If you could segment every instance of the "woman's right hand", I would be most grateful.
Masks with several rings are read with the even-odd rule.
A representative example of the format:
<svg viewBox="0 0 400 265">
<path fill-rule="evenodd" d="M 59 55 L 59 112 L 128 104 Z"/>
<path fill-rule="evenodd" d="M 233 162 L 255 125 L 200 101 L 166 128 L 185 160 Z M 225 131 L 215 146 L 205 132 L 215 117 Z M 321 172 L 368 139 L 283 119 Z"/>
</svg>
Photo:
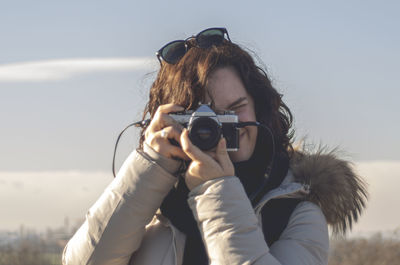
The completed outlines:
<svg viewBox="0 0 400 265">
<path fill-rule="evenodd" d="M 183 107 L 176 105 L 171 103 L 171 104 L 160 105 L 145 132 L 145 143 L 157 152 L 162 155 L 169 158 L 179 158 L 185 160 L 189 160 L 189 158 L 182 150 L 180 146 L 173 145 L 169 139 L 174 140 L 180 144 L 180 137 L 183 130 L 183 126 L 176 121 L 171 117 L 168 114 L 172 112 L 177 112 L 185 110 Z"/>
</svg>

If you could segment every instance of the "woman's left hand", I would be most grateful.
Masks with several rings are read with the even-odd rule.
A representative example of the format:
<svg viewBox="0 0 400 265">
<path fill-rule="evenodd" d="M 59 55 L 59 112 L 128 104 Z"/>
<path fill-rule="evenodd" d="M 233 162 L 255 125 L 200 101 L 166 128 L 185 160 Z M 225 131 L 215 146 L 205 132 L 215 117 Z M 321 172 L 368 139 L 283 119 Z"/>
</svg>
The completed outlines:
<svg viewBox="0 0 400 265">
<path fill-rule="evenodd" d="M 234 168 L 226 149 L 226 142 L 225 138 L 221 138 L 214 152 L 204 152 L 196 146 L 192 144 L 189 138 L 187 129 L 184 129 L 181 135 L 181 143 L 182 149 L 187 156 L 192 160 L 186 172 L 185 176 L 185 180 L 188 187 L 191 191 L 195 187 L 209 180 L 226 176 L 234 176 Z"/>
</svg>

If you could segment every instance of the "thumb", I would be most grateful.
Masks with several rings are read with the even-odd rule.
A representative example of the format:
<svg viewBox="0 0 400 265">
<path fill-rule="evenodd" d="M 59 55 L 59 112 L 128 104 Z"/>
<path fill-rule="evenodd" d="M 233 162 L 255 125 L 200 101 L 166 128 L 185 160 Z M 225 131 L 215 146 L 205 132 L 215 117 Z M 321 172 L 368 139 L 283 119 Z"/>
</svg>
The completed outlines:
<svg viewBox="0 0 400 265">
<path fill-rule="evenodd" d="M 187 156 L 193 161 L 203 161 L 208 158 L 207 157 L 198 147 L 193 144 L 192 143 L 189 138 L 188 131 L 187 129 L 184 129 L 181 135 L 180 141 L 181 140 L 182 149 Z"/>
<path fill-rule="evenodd" d="M 226 146 L 226 142 L 225 138 L 221 138 L 217 146 L 216 153 L 216 159 L 224 170 L 229 168 L 232 167 L 232 163 L 227 152 Z"/>
</svg>

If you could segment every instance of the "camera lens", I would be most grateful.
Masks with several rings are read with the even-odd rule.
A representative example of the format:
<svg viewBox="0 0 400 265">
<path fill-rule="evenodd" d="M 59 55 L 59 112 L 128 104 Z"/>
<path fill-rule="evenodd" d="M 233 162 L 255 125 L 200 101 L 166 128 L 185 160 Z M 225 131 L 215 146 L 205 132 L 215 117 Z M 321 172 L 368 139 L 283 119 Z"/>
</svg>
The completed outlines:
<svg viewBox="0 0 400 265">
<path fill-rule="evenodd" d="M 193 144 L 200 148 L 202 150 L 209 150 L 216 146 L 219 141 L 221 137 L 222 132 L 221 127 L 214 119 L 207 117 L 200 117 L 193 120 L 189 125 L 189 137 Z"/>
<path fill-rule="evenodd" d="M 212 135 L 212 130 L 209 128 L 203 127 L 205 128 L 201 128 L 197 129 L 196 133 L 199 138 L 199 139 L 204 140 L 208 140 Z"/>
</svg>

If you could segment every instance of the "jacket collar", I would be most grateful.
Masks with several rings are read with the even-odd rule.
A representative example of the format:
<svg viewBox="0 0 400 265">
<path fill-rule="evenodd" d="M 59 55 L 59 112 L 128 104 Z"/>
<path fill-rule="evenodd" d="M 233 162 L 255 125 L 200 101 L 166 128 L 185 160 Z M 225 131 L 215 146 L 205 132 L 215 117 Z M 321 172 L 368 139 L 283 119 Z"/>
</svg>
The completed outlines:
<svg viewBox="0 0 400 265">
<path fill-rule="evenodd" d="M 314 203 L 320 207 L 328 223 L 331 227 L 334 234 L 344 234 L 352 228 L 352 224 L 357 221 L 362 212 L 365 207 L 368 197 L 367 186 L 360 176 L 357 175 L 351 163 L 338 158 L 336 149 L 328 151 L 324 148 L 320 148 L 316 153 L 311 153 L 304 151 L 295 151 L 291 158 L 290 165 L 290 169 L 282 184 L 277 188 L 267 193 L 256 207 L 255 210 L 259 212 L 264 204 L 269 200 L 275 198 L 301 198 Z"/>
</svg>

